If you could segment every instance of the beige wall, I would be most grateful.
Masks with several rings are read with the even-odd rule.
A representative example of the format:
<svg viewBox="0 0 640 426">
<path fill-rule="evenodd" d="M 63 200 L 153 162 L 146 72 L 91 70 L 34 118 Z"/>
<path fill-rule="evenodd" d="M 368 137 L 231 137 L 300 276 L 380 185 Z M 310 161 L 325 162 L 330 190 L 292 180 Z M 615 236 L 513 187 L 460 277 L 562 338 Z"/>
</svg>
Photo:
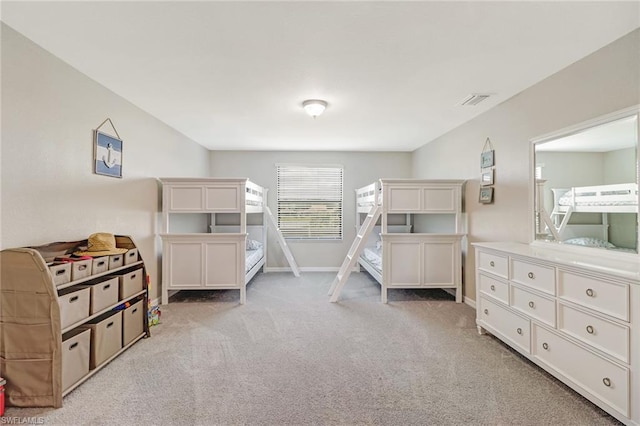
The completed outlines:
<svg viewBox="0 0 640 426">
<path fill-rule="evenodd" d="M 210 153 L 211 163 L 210 168 L 213 177 L 247 177 L 258 184 L 269 188 L 268 204 L 275 215 L 276 209 L 276 164 L 281 163 L 328 164 L 339 164 L 344 167 L 343 182 L 343 219 L 344 240 L 336 242 L 305 242 L 292 240 L 287 241 L 300 267 L 337 269 L 341 264 L 355 236 L 355 189 L 371 183 L 380 178 L 390 177 L 397 178 L 411 177 L 411 153 L 329 152 L 274 152 L 216 151 Z M 284 267 L 287 263 L 279 248 L 273 244 L 275 239 L 270 236 L 268 267 Z"/>
<path fill-rule="evenodd" d="M 152 298 L 158 296 L 160 247 L 156 239 L 158 216 L 159 194 L 155 178 L 161 176 L 207 176 L 209 169 L 207 150 L 69 66 L 2 23 L 2 70 L 1 221 L 0 248 L 6 248 L 82 239 L 95 232 L 102 231 L 132 236 L 139 245 L 152 279 Z M 93 130 L 107 117 L 111 118 L 123 140 L 123 178 L 119 179 L 92 174 Z"/>
<path fill-rule="evenodd" d="M 466 189 L 466 209 L 469 219 L 469 242 L 511 240 L 528 243 L 532 234 L 531 205 L 532 196 L 529 192 L 530 160 L 530 140 L 559 129 L 640 103 L 640 63 L 637 58 L 640 47 L 640 30 L 637 30 L 570 66 L 465 124 L 416 150 L 413 156 L 414 178 L 457 178 L 469 180 Z M 490 205 L 482 205 L 477 202 L 479 185 L 479 157 L 487 136 L 491 139 L 496 152 L 495 203 Z M 474 256 L 471 249 L 465 260 L 465 297 L 475 300 Z"/>
</svg>

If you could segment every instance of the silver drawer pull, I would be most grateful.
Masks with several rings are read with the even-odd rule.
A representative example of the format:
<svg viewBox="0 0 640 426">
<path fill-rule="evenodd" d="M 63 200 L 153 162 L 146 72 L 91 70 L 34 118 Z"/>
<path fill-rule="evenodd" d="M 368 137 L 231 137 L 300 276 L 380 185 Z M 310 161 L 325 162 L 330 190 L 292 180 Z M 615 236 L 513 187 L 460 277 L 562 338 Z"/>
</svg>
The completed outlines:
<svg viewBox="0 0 640 426">
<path fill-rule="evenodd" d="M 495 291 L 495 285 L 491 285 L 490 287 L 491 291 Z"/>
<path fill-rule="evenodd" d="M 485 316 L 486 314 L 487 316 L 489 312 L 488 309 L 484 309 Z"/>
<path fill-rule="evenodd" d="M 594 329 L 593 326 L 589 325 L 586 327 L 586 331 L 590 334 L 593 334 L 594 333 Z"/>
<path fill-rule="evenodd" d="M 586 291 L 587 296 L 592 297 L 594 296 L 594 292 L 593 289 L 589 288 Z"/>
<path fill-rule="evenodd" d="M 542 345 L 543 349 L 547 350 L 549 349 L 549 345 L 547 343 L 543 343 Z"/>
<path fill-rule="evenodd" d="M 495 262 L 494 261 L 490 261 L 490 263 L 489 263 L 491 267 L 494 267 L 495 266 Z"/>
<path fill-rule="evenodd" d="M 604 378 L 603 379 L 603 384 L 608 387 L 611 387 L 611 382 L 610 378 L 606 377 Z"/>
<path fill-rule="evenodd" d="M 517 333 L 520 335 L 522 335 L 522 330 L 521 328 L 517 328 Z"/>
<path fill-rule="evenodd" d="M 534 279 L 535 277 L 534 273 L 533 272 L 529 272 L 527 275 L 530 279 Z"/>
<path fill-rule="evenodd" d="M 528 304 L 528 305 L 530 308 L 534 308 L 535 306 L 534 302 L 532 301 L 531 300 Z"/>
</svg>

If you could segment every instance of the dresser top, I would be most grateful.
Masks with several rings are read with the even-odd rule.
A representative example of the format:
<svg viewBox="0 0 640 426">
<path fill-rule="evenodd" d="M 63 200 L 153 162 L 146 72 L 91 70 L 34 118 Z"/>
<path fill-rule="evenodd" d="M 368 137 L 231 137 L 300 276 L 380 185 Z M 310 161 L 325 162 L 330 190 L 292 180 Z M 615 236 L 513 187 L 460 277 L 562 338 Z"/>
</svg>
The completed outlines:
<svg viewBox="0 0 640 426">
<path fill-rule="evenodd" d="M 632 281 L 640 286 L 640 256 L 624 253 L 618 258 L 613 258 L 609 252 L 606 257 L 596 249 L 585 249 L 577 246 L 575 252 L 573 247 L 569 250 L 560 247 L 556 248 L 513 242 L 484 242 L 471 244 L 475 247 L 496 251 L 519 256 L 527 257 L 591 271 L 613 275 Z"/>
</svg>

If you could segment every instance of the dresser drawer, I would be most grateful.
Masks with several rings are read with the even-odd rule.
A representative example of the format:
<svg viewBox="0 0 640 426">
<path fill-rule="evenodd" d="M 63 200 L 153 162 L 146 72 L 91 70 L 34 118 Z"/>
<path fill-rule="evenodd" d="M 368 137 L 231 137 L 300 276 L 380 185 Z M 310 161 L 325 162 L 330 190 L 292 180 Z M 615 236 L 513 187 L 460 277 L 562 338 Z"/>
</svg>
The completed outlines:
<svg viewBox="0 0 640 426">
<path fill-rule="evenodd" d="M 480 292 L 487 296 L 492 297 L 503 302 L 503 303 L 508 304 L 509 302 L 509 291 L 508 284 L 497 279 L 491 276 L 480 273 L 479 276 L 479 284 Z"/>
<path fill-rule="evenodd" d="M 559 329 L 605 352 L 626 363 L 629 363 L 629 328 L 611 321 L 603 319 L 561 303 L 558 307 L 558 329 Z"/>
<path fill-rule="evenodd" d="M 555 268 L 527 262 L 519 260 L 511 259 L 511 280 L 518 283 L 529 286 L 538 290 L 542 291 L 551 295 L 555 295 Z"/>
<path fill-rule="evenodd" d="M 625 284 L 610 282 L 606 282 L 593 277 L 577 274 L 559 269 L 558 274 L 558 296 L 563 299 L 569 300 L 573 302 L 593 309 L 600 312 L 629 322 L 629 285 Z"/>
<path fill-rule="evenodd" d="M 478 253 L 478 257 L 477 261 L 478 269 L 489 272 L 504 278 L 508 278 L 508 259 L 506 256 L 502 256 L 490 253 L 480 251 Z"/>
<path fill-rule="evenodd" d="M 517 286 L 512 286 L 510 304 L 513 308 L 522 312 L 529 316 L 538 320 L 554 328 L 556 323 L 555 301 L 538 295 Z"/>
<path fill-rule="evenodd" d="M 490 300 L 486 297 L 482 295 L 480 298 L 480 309 L 478 312 L 478 318 L 504 336 L 508 343 L 516 346 L 528 353 L 530 352 L 530 321 L 512 312 L 508 309 Z"/>
<path fill-rule="evenodd" d="M 629 417 L 629 370 L 603 358 L 533 323 L 532 327 L 533 341 L 532 351 L 534 356 L 542 362 L 569 379 L 625 416 Z"/>
</svg>

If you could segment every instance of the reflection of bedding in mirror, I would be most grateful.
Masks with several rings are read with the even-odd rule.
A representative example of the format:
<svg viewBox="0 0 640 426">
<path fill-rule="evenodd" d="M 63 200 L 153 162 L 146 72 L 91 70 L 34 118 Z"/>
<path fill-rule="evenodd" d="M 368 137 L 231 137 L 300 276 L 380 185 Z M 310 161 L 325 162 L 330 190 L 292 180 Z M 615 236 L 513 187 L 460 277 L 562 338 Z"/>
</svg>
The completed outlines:
<svg viewBox="0 0 640 426">
<path fill-rule="evenodd" d="M 638 192 L 637 177 L 637 120 L 635 116 L 606 124 L 566 137 L 535 145 L 535 160 L 537 175 L 539 204 L 536 224 L 536 238 L 595 248 L 632 252 L 637 253 Z"/>
</svg>

